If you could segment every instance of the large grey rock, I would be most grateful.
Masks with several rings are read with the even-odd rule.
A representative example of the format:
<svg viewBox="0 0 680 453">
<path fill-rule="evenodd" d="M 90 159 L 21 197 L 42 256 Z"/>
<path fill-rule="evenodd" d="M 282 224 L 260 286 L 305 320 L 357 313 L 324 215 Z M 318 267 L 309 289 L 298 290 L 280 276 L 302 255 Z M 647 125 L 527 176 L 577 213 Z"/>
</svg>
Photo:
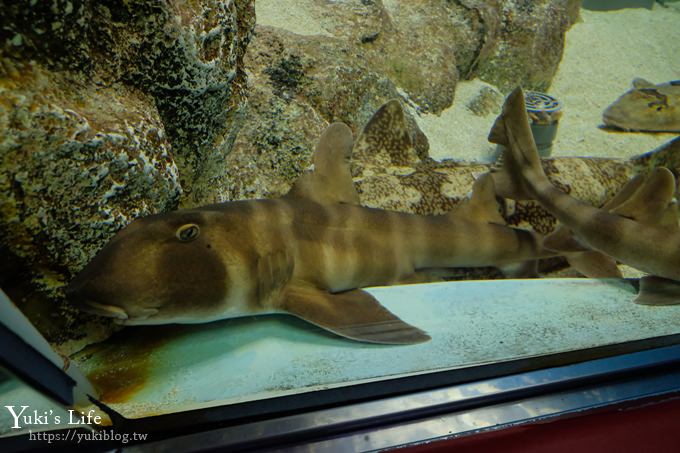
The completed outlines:
<svg viewBox="0 0 680 453">
<path fill-rule="evenodd" d="M 195 2 L 135 0 L 110 2 L 59 0 L 52 2 L 0 2 L 0 224 L 2 256 L 0 266 L 14 274 L 0 283 L 55 343 L 93 329 L 104 335 L 109 326 L 72 329 L 84 319 L 63 300 L 62 285 L 88 262 L 113 234 L 135 218 L 172 209 L 197 195 L 193 188 L 205 186 L 201 181 L 225 170 L 220 164 L 231 148 L 245 98 L 245 74 L 242 61 L 255 21 L 253 1 L 200 0 Z"/>
</svg>

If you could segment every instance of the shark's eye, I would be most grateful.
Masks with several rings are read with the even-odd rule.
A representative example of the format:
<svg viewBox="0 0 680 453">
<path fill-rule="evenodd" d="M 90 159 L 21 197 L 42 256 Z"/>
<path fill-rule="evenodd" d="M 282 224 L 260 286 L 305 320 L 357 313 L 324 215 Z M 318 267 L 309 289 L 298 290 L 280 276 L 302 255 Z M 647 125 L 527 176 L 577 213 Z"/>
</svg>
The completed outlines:
<svg viewBox="0 0 680 453">
<path fill-rule="evenodd" d="M 198 225 L 191 223 L 190 224 L 186 224 L 179 227 L 176 232 L 176 236 L 179 240 L 183 242 L 187 242 L 191 241 L 195 239 L 199 236 L 200 230 Z"/>
</svg>

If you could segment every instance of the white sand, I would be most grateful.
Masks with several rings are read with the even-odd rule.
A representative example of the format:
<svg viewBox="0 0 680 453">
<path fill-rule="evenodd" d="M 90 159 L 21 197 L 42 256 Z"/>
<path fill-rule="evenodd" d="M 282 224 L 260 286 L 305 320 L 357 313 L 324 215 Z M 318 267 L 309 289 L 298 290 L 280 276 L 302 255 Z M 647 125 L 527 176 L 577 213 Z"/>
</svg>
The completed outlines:
<svg viewBox="0 0 680 453">
<path fill-rule="evenodd" d="M 680 5 L 676 3 L 667 8 L 657 7 L 653 10 L 633 9 L 605 12 L 582 11 L 582 19 L 567 34 L 565 53 L 549 93 L 562 101 L 564 114 L 553 150 L 553 155 L 562 156 L 575 155 L 627 157 L 651 150 L 679 134 L 621 133 L 599 130 L 602 111 L 628 89 L 634 77 L 643 77 L 656 83 L 680 79 Z M 472 81 L 459 84 L 454 105 L 439 116 L 425 115 L 417 120 L 430 141 L 432 157 L 440 159 L 447 157 L 462 160 L 477 160 L 488 161 L 494 150 L 485 139 L 496 115 L 479 118 L 464 108 L 478 82 Z"/>
<path fill-rule="evenodd" d="M 498 113 L 492 113 L 482 117 L 473 114 L 467 107 L 468 102 L 476 96 L 481 88 L 489 85 L 477 79 L 471 81 L 459 82 L 456 88 L 454 104 L 439 115 L 425 114 L 418 114 L 413 106 L 409 109 L 415 118 L 420 128 L 428 138 L 431 157 L 438 160 L 449 158 L 470 161 L 476 160 L 488 162 L 494 160 L 496 155 L 496 146 L 488 142 L 487 138 L 490 128 Z"/>
<path fill-rule="evenodd" d="M 582 22 L 578 23 L 568 32 L 565 53 L 550 91 L 564 103 L 564 115 L 560 125 L 560 132 L 554 147 L 554 154 L 563 155 L 632 156 L 652 149 L 679 134 L 619 133 L 607 132 L 596 127 L 601 123 L 602 111 L 629 88 L 634 77 L 642 77 L 655 83 L 659 83 L 680 78 L 680 9 L 657 7 L 653 10 L 634 9 L 606 12 L 582 11 Z"/>
</svg>

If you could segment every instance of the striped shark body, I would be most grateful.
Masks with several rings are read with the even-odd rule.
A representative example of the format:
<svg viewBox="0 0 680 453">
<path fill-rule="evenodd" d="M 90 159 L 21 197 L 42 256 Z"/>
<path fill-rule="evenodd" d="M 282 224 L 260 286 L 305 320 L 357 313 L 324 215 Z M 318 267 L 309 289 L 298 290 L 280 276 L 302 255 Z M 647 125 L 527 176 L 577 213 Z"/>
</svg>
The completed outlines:
<svg viewBox="0 0 680 453">
<path fill-rule="evenodd" d="M 632 82 L 632 88 L 621 96 L 603 111 L 603 121 L 605 125 L 628 131 L 671 132 L 680 132 L 680 80 L 673 81 L 656 85 L 644 79 L 638 78 Z"/>
<path fill-rule="evenodd" d="M 353 181 L 359 195 L 360 205 L 425 215 L 441 214 L 452 210 L 467 198 L 471 186 L 479 176 L 496 169 L 498 165 L 450 160 L 434 161 L 421 149 L 417 150 L 400 103 L 393 99 L 381 107 L 367 124 L 355 143 L 351 165 Z M 568 194 L 588 204 L 602 206 L 614 197 L 629 179 L 639 174 L 647 174 L 649 170 L 658 166 L 665 166 L 680 174 L 680 137 L 646 153 L 629 159 L 582 157 L 552 157 L 541 160 L 544 172 L 552 183 Z M 508 225 L 532 230 L 544 235 L 555 232 L 558 220 L 535 200 L 500 199 L 500 213 Z M 567 253 L 567 259 L 576 269 L 589 275 L 614 275 L 616 267 L 603 259 L 598 260 L 597 267 L 601 272 L 593 272 L 593 254 Z M 422 280 L 485 278 L 497 278 L 501 275 L 493 268 L 458 269 L 423 276 Z M 562 259 L 551 259 L 540 263 L 540 271 L 549 273 L 562 269 L 568 264 Z M 498 190 L 503 193 L 505 181 L 500 180 Z"/>
<path fill-rule="evenodd" d="M 352 132 L 343 123 L 334 123 L 322 134 L 314 158 L 314 171 L 302 175 L 288 194 L 279 199 L 237 201 L 156 215 L 136 220 L 119 232 L 69 284 L 66 295 L 85 311 L 116 318 L 121 324 L 199 323 L 234 317 L 272 313 L 289 313 L 346 338 L 375 343 L 406 344 L 428 341 L 427 333 L 401 320 L 360 287 L 393 284 L 421 269 L 463 266 L 505 266 L 527 269 L 542 252 L 538 236 L 528 231 L 504 226 L 498 211 L 491 175 L 478 178 L 471 197 L 454 212 L 434 217 L 361 207 L 350 176 L 349 161 L 353 145 Z"/>
<path fill-rule="evenodd" d="M 421 152 L 416 151 L 399 101 L 393 100 L 381 107 L 365 127 L 355 143 L 351 165 L 353 179 L 361 205 L 371 207 L 425 215 L 442 214 L 449 211 L 466 199 L 476 178 L 497 168 L 497 163 L 479 163 L 450 160 L 436 161 Z M 542 159 L 541 163 L 544 171 L 552 183 L 575 198 L 593 205 L 602 206 L 620 190 L 628 180 L 638 174 L 645 174 L 657 166 L 665 166 L 680 175 L 680 137 L 653 150 L 630 159 L 586 157 L 553 157 Z M 557 223 L 555 217 L 544 209 L 535 200 L 508 200 L 501 200 L 501 214 L 509 225 L 531 229 L 542 234 L 548 234 L 554 231 Z"/>
<path fill-rule="evenodd" d="M 490 132 L 489 141 L 506 146 L 504 169 L 494 176 L 506 189 L 502 195 L 517 198 L 532 198 L 537 200 L 562 223 L 569 233 L 560 238 L 546 238 L 546 245 L 558 249 L 577 251 L 594 251 L 652 275 L 641 280 L 637 303 L 661 305 L 680 303 L 680 230 L 678 226 L 677 207 L 673 200 L 676 189 L 676 183 L 672 172 L 664 167 L 655 168 L 646 176 L 639 176 L 629 181 L 615 197 L 602 208 L 597 208 L 572 197 L 553 185 L 543 171 L 529 125 L 522 90 L 518 87 L 507 99 L 502 112 Z"/>
</svg>

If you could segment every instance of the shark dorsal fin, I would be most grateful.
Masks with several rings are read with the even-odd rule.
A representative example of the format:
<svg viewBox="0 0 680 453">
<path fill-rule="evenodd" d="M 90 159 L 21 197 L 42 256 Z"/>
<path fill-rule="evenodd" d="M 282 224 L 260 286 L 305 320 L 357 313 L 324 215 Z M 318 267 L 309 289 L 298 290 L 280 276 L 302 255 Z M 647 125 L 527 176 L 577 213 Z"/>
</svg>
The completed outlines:
<svg viewBox="0 0 680 453">
<path fill-rule="evenodd" d="M 286 196 L 291 197 L 307 198 L 325 204 L 340 203 L 359 204 L 359 198 L 352 181 L 349 162 L 351 157 L 353 142 L 352 133 L 348 126 L 343 123 L 334 123 L 326 128 L 319 140 L 313 157 L 314 169 L 301 175 Z"/>
<path fill-rule="evenodd" d="M 669 220 L 669 208 L 672 202 L 676 187 L 675 178 L 670 170 L 664 167 L 657 167 L 652 172 L 638 188 L 626 199 L 613 209 L 611 209 L 611 212 L 637 221 L 649 225 L 660 225 L 664 223 L 668 224 Z M 674 227 L 677 228 L 677 220 Z"/>
<path fill-rule="evenodd" d="M 643 78 L 634 78 L 632 82 L 632 86 L 636 89 L 649 88 L 653 88 L 657 85 Z"/>
<path fill-rule="evenodd" d="M 421 161 L 415 149 L 404 114 L 403 108 L 398 100 L 394 99 L 389 101 L 378 109 L 365 126 L 354 147 L 353 154 L 354 159 L 361 162 L 384 166 L 388 165 L 407 166 L 415 164 Z"/>
<path fill-rule="evenodd" d="M 470 198 L 463 201 L 454 211 L 456 216 L 464 215 L 467 219 L 475 221 L 505 225 L 506 222 L 499 212 L 498 205 L 496 198 L 494 179 L 490 173 L 484 173 L 475 180 Z"/>
</svg>

